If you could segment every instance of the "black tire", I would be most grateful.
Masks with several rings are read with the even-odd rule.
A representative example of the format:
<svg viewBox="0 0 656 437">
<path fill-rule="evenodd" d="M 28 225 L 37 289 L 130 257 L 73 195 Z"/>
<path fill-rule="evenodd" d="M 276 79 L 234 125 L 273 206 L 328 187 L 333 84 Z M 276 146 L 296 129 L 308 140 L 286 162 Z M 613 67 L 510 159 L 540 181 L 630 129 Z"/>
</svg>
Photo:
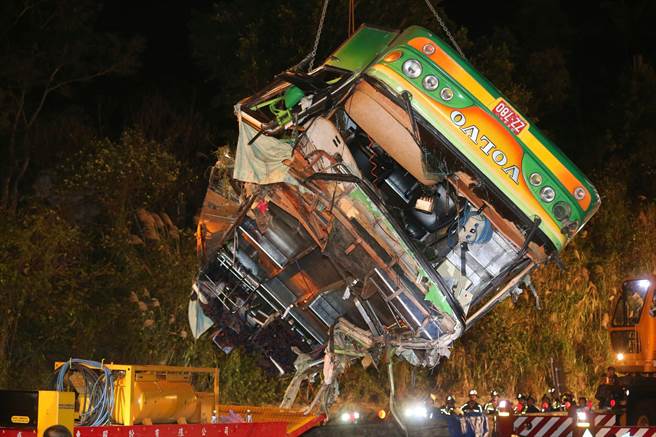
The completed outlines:
<svg viewBox="0 0 656 437">
<path fill-rule="evenodd" d="M 656 426 L 656 399 L 654 400 L 643 400 L 637 403 L 634 408 L 630 408 L 627 416 L 628 425 L 635 426 Z"/>
</svg>

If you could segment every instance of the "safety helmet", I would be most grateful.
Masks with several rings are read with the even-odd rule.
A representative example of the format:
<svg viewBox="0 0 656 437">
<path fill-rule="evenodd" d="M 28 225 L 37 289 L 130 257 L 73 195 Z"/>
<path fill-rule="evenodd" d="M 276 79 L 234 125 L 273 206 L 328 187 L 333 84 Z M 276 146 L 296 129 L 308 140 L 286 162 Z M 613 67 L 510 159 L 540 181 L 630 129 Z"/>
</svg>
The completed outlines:
<svg viewBox="0 0 656 437">
<path fill-rule="evenodd" d="M 499 396 L 499 395 L 498 391 L 494 390 L 493 389 L 490 393 L 490 396 L 494 397 L 495 396 Z"/>
<path fill-rule="evenodd" d="M 550 389 L 549 387 L 548 393 L 550 394 L 554 394 L 556 391 L 557 390 L 553 387 L 551 387 Z"/>
<path fill-rule="evenodd" d="M 471 389 L 469 392 L 469 396 L 477 396 L 478 394 L 476 389 Z"/>
<path fill-rule="evenodd" d="M 521 400 L 525 398 L 525 397 L 522 393 L 518 393 L 517 396 L 517 400 Z"/>
</svg>

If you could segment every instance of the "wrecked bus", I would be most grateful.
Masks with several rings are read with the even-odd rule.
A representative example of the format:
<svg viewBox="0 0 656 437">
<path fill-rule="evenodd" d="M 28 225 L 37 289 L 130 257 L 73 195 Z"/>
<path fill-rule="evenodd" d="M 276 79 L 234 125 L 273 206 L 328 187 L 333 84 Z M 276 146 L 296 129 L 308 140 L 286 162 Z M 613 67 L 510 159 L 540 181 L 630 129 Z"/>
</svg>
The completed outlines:
<svg viewBox="0 0 656 437">
<path fill-rule="evenodd" d="M 503 299 L 525 288 L 530 271 L 557 255 L 600 207 L 597 191 L 576 166 L 464 59 L 431 32 L 415 25 L 399 33 L 363 26 L 319 67 L 307 73 L 291 70 L 278 75 L 268 87 L 234 106 L 240 133 L 233 163 L 226 164 L 226 156 L 214 167 L 198 224 L 198 248 L 201 264 L 189 307 L 195 336 L 214 326 L 213 341 L 226 352 L 241 344 L 260 352 L 274 369 L 284 372 L 299 370 L 299 357 L 306 357 L 306 367 L 320 363 L 323 355 L 380 358 L 383 350 L 391 350 L 415 366 L 435 366 L 459 336 Z"/>
</svg>

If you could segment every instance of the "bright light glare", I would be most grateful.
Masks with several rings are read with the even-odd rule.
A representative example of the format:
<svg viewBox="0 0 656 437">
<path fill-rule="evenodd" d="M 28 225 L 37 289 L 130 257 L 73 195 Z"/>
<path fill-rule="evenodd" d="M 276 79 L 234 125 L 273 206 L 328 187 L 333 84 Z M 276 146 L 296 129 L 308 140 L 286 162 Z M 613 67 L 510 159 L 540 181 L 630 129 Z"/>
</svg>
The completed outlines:
<svg viewBox="0 0 656 437">
<path fill-rule="evenodd" d="M 499 407 L 502 408 L 506 408 L 507 406 L 507 401 L 503 400 L 499 402 Z"/>
<path fill-rule="evenodd" d="M 617 353 L 616 357 L 617 361 L 623 361 L 624 359 L 624 354 L 622 353 Z"/>
<path fill-rule="evenodd" d="M 421 419 L 425 419 L 428 415 L 428 410 L 424 405 L 416 404 L 410 406 L 405 409 L 405 416 L 408 418 Z"/>
<path fill-rule="evenodd" d="M 647 279 L 642 279 L 637 281 L 637 285 L 642 288 L 648 288 L 650 284 L 650 281 Z"/>
<path fill-rule="evenodd" d="M 586 412 L 582 411 L 577 411 L 577 427 L 589 427 L 590 425 L 589 421 L 588 420 L 588 416 Z"/>
<path fill-rule="evenodd" d="M 356 411 L 356 412 L 353 413 L 353 416 L 355 420 L 358 420 L 360 417 L 360 413 Z"/>
<path fill-rule="evenodd" d="M 349 413 L 345 412 L 343 414 L 342 412 L 341 419 L 342 421 L 347 423 L 348 421 L 349 423 L 351 418 Z"/>
</svg>

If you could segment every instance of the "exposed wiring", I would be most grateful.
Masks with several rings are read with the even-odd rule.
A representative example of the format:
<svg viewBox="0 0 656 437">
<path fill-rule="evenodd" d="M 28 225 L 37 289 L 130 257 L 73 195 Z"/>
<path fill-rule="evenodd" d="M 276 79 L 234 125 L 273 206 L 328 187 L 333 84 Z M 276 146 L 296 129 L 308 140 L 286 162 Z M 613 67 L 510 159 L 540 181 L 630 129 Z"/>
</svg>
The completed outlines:
<svg viewBox="0 0 656 437">
<path fill-rule="evenodd" d="M 99 362 L 81 359 L 71 359 L 66 362 L 57 370 L 55 387 L 57 391 L 66 391 L 66 377 L 69 372 L 77 372 L 81 377 L 84 384 L 84 400 L 80 407 L 80 419 L 79 424 L 83 426 L 101 426 L 111 423 L 111 417 L 114 406 L 114 386 L 115 378 L 110 369 Z"/>
</svg>

